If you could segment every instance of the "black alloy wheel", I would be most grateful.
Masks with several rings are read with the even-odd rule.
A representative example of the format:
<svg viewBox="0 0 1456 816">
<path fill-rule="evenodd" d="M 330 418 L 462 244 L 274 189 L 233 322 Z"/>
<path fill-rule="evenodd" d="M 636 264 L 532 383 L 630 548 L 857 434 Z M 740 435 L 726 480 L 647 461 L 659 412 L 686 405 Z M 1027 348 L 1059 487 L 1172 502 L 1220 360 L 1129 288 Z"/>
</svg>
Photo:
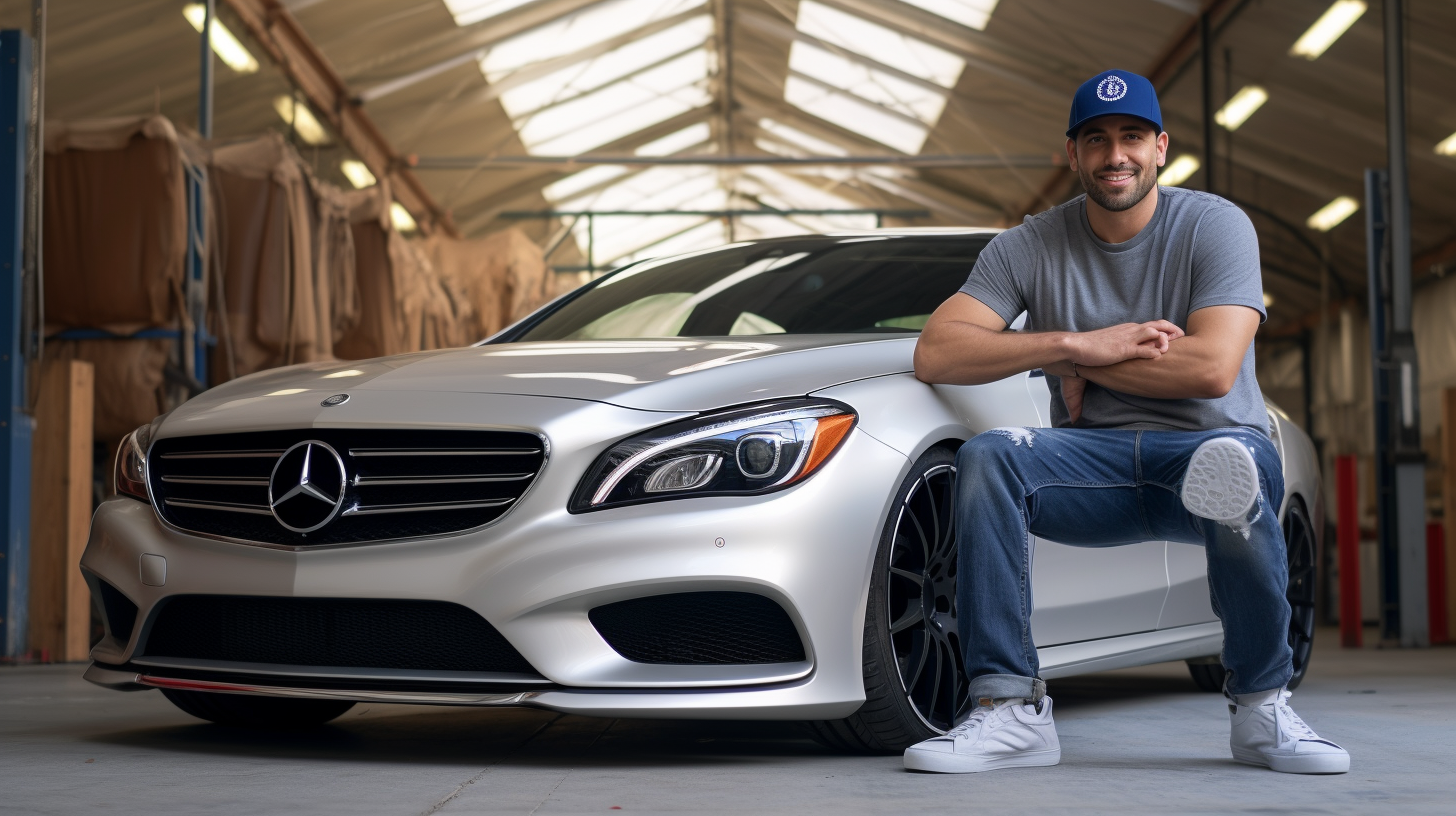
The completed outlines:
<svg viewBox="0 0 1456 816">
<path fill-rule="evenodd" d="M 1288 574 L 1286 594 L 1291 610 L 1287 639 L 1292 652 L 1293 673 L 1287 685 L 1290 690 L 1297 688 L 1306 675 L 1312 655 L 1313 639 L 1316 622 L 1316 598 L 1318 549 L 1314 527 L 1301 501 L 1296 497 L 1291 501 L 1282 526 L 1286 543 Z M 1200 689 L 1210 692 L 1222 692 L 1225 670 L 1221 664 L 1215 661 L 1188 662 L 1190 673 Z"/>
<path fill-rule="evenodd" d="M 864 680 L 867 701 L 856 713 L 842 720 L 808 723 L 812 734 L 821 742 L 837 749 L 891 753 L 947 731 L 969 696 L 956 616 L 957 551 L 955 533 L 955 471 L 953 451 L 934 447 L 913 465 L 898 491 L 882 535 L 871 578 L 864 633 Z"/>
</svg>

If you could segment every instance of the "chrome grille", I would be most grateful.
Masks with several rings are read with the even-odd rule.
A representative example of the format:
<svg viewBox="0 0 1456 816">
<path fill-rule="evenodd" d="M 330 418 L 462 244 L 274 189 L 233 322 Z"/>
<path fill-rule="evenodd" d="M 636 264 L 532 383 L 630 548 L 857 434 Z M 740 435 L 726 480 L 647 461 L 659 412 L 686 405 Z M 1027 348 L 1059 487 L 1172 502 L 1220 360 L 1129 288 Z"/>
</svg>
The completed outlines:
<svg viewBox="0 0 1456 816">
<path fill-rule="evenodd" d="M 184 530 L 271 545 L 304 546 L 356 543 L 457 533 L 492 522 L 508 511 L 527 490 L 545 460 L 542 439 L 530 433 L 495 431 L 336 429 L 303 430 L 171 438 L 156 442 L 148 458 L 149 478 L 154 503 L 165 520 Z M 293 445 L 306 440 L 322 441 L 335 449 L 343 459 L 346 479 L 341 513 L 324 527 L 309 533 L 296 533 L 278 523 L 269 507 L 269 479 L 280 456 Z"/>
</svg>

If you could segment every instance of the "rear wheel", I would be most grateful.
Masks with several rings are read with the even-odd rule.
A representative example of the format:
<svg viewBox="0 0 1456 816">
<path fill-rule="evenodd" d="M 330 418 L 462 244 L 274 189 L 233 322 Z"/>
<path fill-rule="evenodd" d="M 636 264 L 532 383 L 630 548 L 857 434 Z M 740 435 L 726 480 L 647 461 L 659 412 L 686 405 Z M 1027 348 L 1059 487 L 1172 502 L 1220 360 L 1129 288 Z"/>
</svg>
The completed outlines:
<svg viewBox="0 0 1456 816">
<path fill-rule="evenodd" d="M 319 726 L 342 715 L 355 704 L 351 701 L 321 700 L 273 697 L 168 689 L 162 689 L 164 696 L 179 708 L 190 715 L 222 725 L 265 730 L 299 730 Z"/>
<path fill-rule="evenodd" d="M 864 633 L 863 676 L 867 702 L 851 716 L 842 720 L 808 723 L 811 732 L 821 743 L 842 750 L 894 753 L 948 730 L 967 698 L 968 691 L 956 617 L 957 552 L 955 534 L 955 480 L 954 453 L 937 447 L 919 458 L 900 487 L 879 544 L 869 590 Z"/>
<path fill-rule="evenodd" d="M 1313 638 L 1316 621 L 1315 599 L 1318 551 L 1313 525 L 1301 502 L 1297 498 L 1291 502 L 1283 524 L 1288 562 L 1288 580 L 1286 596 L 1291 608 L 1288 643 L 1292 651 L 1293 674 L 1287 685 L 1290 690 L 1297 688 L 1306 675 L 1312 655 Z M 1205 692 L 1222 692 L 1225 672 L 1224 667 L 1215 660 L 1189 661 L 1188 667 L 1195 684 Z"/>
</svg>

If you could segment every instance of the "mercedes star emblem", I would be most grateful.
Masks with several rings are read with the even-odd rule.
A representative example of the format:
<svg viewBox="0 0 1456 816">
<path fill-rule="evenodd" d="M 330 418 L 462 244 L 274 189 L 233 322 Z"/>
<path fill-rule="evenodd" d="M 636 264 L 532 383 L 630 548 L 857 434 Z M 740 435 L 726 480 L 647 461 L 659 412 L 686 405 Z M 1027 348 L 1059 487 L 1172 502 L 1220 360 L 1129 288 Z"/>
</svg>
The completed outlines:
<svg viewBox="0 0 1456 816">
<path fill-rule="evenodd" d="M 333 407 L 344 404 L 351 398 L 348 394 L 335 394 L 321 401 L 321 407 Z"/>
<path fill-rule="evenodd" d="M 307 533 L 320 529 L 335 518 L 343 502 L 347 478 L 341 457 L 332 447 L 322 441 L 306 440 L 289 447 L 277 461 L 270 478 L 268 500 L 273 515 L 285 528 L 298 533 Z"/>
</svg>

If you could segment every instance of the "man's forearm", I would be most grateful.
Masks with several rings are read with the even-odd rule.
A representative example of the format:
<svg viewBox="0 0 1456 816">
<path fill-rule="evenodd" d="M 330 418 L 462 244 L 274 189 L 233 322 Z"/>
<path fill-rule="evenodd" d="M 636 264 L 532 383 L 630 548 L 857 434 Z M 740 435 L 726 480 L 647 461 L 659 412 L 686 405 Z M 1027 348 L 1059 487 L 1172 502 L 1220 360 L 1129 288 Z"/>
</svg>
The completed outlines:
<svg viewBox="0 0 1456 816">
<path fill-rule="evenodd" d="M 975 385 L 991 382 L 1068 359 L 1068 332 L 1035 333 L 995 331 L 968 323 L 957 322 L 944 325 L 931 335 L 923 335 L 917 344 L 914 357 L 916 378 L 928 383 Z M 965 354 L 966 349 L 976 349 L 976 354 Z"/>
<path fill-rule="evenodd" d="M 1225 372 L 1228 367 L 1221 365 L 1220 347 L 1205 337 L 1186 336 L 1171 341 L 1167 352 L 1160 357 L 1148 359 L 1132 359 L 1111 365 L 1095 367 L 1077 366 L 1077 375 L 1108 389 L 1138 396 L 1167 399 L 1206 399 L 1224 396 L 1233 387 Z"/>
</svg>

